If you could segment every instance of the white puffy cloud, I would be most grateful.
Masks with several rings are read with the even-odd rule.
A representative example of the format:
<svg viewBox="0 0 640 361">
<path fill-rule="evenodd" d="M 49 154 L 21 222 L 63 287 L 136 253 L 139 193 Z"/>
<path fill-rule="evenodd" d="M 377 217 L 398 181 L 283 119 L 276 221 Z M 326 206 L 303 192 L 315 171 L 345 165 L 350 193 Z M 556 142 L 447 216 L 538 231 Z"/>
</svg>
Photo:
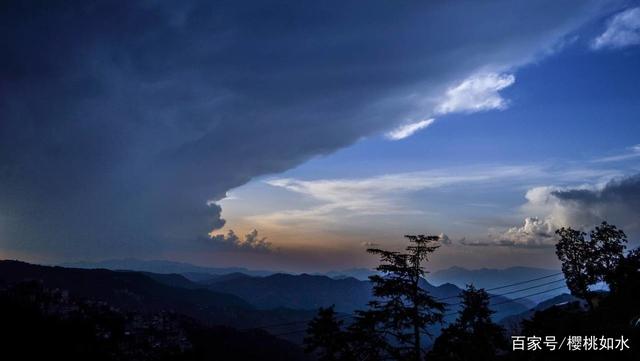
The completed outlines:
<svg viewBox="0 0 640 361">
<path fill-rule="evenodd" d="M 438 236 L 439 241 L 444 245 L 451 245 L 452 243 L 452 241 L 449 236 L 443 233 L 440 233 Z"/>
<path fill-rule="evenodd" d="M 628 9 L 615 15 L 608 23 L 606 30 L 600 35 L 593 40 L 592 47 L 594 49 L 603 49 L 610 48 L 614 49 L 637 45 L 640 45 L 640 7 Z"/>
<path fill-rule="evenodd" d="M 238 250 L 258 252 L 268 252 L 273 250 L 271 243 L 267 241 L 267 237 L 258 237 L 258 231 L 254 229 L 243 237 L 243 239 L 237 236 L 233 230 L 229 230 L 226 235 L 222 234 L 210 234 L 211 242 L 216 246 L 223 249 L 234 250 Z"/>
<path fill-rule="evenodd" d="M 498 110 L 507 108 L 507 101 L 498 93 L 503 89 L 512 85 L 515 81 L 515 76 L 511 74 L 484 73 L 471 76 L 455 86 L 446 91 L 446 95 L 435 108 L 436 114 L 459 113 L 457 112 L 468 113 L 491 110 Z"/>
<path fill-rule="evenodd" d="M 485 73 L 478 73 L 467 78 L 446 90 L 445 95 L 440 97 L 439 101 L 434 105 L 430 113 L 437 115 L 443 115 L 451 113 L 472 113 L 491 110 L 501 110 L 507 107 L 508 101 L 501 96 L 499 92 L 505 88 L 511 86 L 515 81 L 515 76 L 511 74 Z M 385 134 L 389 140 L 400 140 L 408 137 L 414 134 L 414 133 L 431 125 L 436 120 L 432 118 L 419 121 L 403 124 Z"/>
<path fill-rule="evenodd" d="M 400 140 L 408 137 L 412 135 L 416 132 L 429 126 L 436 120 L 431 118 L 416 122 L 402 125 L 386 134 L 389 139 L 394 140 Z"/>
<path fill-rule="evenodd" d="M 541 219 L 534 217 L 527 217 L 521 226 L 512 227 L 501 233 L 495 234 L 491 236 L 498 244 L 506 246 L 538 247 L 551 246 L 555 245 L 556 240 L 555 233 L 557 227 L 550 218 L 545 219 Z"/>
<path fill-rule="evenodd" d="M 632 176 L 615 178 L 603 184 L 593 184 L 576 187 L 559 187 L 547 186 L 531 188 L 526 194 L 527 203 L 522 206 L 523 213 L 535 215 L 525 218 L 524 223 L 520 226 L 513 227 L 501 232 L 493 232 L 490 237 L 494 244 L 513 246 L 526 246 L 530 247 L 551 246 L 555 244 L 556 239 L 554 235 L 555 230 L 564 227 L 571 227 L 575 229 L 587 230 L 604 221 L 614 224 L 631 234 L 640 234 L 640 173 Z"/>
</svg>

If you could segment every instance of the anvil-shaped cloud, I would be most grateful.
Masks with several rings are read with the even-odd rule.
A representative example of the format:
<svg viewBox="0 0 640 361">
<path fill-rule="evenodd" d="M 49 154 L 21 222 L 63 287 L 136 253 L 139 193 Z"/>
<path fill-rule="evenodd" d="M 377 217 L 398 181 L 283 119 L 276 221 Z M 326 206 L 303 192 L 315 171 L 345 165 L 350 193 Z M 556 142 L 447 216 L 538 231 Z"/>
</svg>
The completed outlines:
<svg viewBox="0 0 640 361">
<path fill-rule="evenodd" d="M 412 119 L 424 119 L 435 112 L 443 93 L 475 74 L 503 74 L 548 53 L 554 44 L 591 19 L 611 10 L 610 4 L 602 1 L 539 1 L 447 2 L 331 1 L 314 2 L 102 1 L 39 2 L 27 1 L 4 2 L 0 8 L 0 207 L 0 248 L 27 252 L 34 251 L 54 257 L 98 257 L 140 254 L 207 243 L 193 241 L 224 225 L 220 207 L 206 202 L 223 198 L 226 192 L 260 175 L 284 171 L 318 154 L 327 154 L 367 136 L 383 133 Z"/>
</svg>

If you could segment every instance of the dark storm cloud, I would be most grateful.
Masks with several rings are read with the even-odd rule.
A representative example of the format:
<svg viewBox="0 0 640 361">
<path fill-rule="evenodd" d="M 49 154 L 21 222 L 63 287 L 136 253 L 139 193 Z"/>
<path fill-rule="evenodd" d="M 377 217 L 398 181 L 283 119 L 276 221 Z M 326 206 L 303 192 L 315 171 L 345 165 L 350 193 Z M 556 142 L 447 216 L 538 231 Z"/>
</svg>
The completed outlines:
<svg viewBox="0 0 640 361">
<path fill-rule="evenodd" d="M 633 238 L 640 234 L 640 174 L 614 179 L 603 185 L 577 188 L 540 187 L 529 190 L 526 197 L 528 201 L 524 209 L 538 213 L 541 217 L 526 217 L 522 225 L 509 228 L 502 232 L 492 234 L 489 241 L 471 245 L 496 245 L 535 248 L 544 247 L 554 247 L 558 239 L 555 231 L 563 226 L 587 231 L 604 221 L 611 223 L 626 231 L 628 235 Z"/>
<path fill-rule="evenodd" d="M 479 70 L 502 71 L 527 62 L 551 48 L 554 42 L 586 21 L 613 8 L 603 8 L 600 1 L 393 2 L 389 1 L 240 2 L 80 1 L 53 2 L 3 0 L 0 11 L 0 248 L 46 253 L 62 257 L 95 257 L 141 254 L 184 245 L 223 225 L 220 208 L 206 202 L 222 198 L 226 191 L 260 175 L 286 170 L 317 154 L 328 153 L 405 121 L 428 115 L 434 105 L 428 101 L 452 84 Z"/>
<path fill-rule="evenodd" d="M 579 203 L 586 206 L 590 206 L 605 203 L 609 203 L 624 204 L 630 208 L 640 211 L 640 173 L 626 178 L 616 179 L 609 182 L 600 190 L 580 189 L 559 190 L 552 192 L 554 196 L 564 201 L 569 201 Z"/>
<path fill-rule="evenodd" d="M 583 225 L 593 225 L 605 220 L 626 230 L 636 232 L 640 231 L 640 173 L 629 177 L 612 180 L 600 189 L 579 189 L 559 190 L 551 193 L 566 209 L 567 217 L 572 224 Z"/>
</svg>

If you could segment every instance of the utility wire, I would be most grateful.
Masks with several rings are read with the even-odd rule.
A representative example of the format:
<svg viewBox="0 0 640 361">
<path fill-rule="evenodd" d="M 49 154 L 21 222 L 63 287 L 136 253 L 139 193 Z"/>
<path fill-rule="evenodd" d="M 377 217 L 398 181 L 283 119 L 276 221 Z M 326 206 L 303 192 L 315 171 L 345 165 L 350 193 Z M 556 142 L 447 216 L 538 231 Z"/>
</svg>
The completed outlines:
<svg viewBox="0 0 640 361">
<path fill-rule="evenodd" d="M 507 303 L 524 298 L 533 296 L 565 288 L 565 286 L 560 286 L 562 287 L 558 287 L 538 292 L 533 293 L 516 298 L 500 302 L 493 305 L 494 306 L 495 306 Z M 290 335 L 308 331 L 307 330 L 306 328 L 302 329 L 291 331 L 275 334 L 271 334 L 276 337 L 277 337 Z M 457 314 L 459 312 L 451 312 L 453 313 L 444 314 L 444 318 L 445 317 Z"/>
<path fill-rule="evenodd" d="M 496 287 L 490 288 L 485 289 L 487 292 L 511 287 L 528 283 L 548 278 L 564 274 L 562 272 L 558 272 L 558 273 L 536 278 L 509 284 Z M 443 298 L 437 299 L 440 300 L 440 301 L 460 297 L 460 294 L 456 295 Z"/>
<path fill-rule="evenodd" d="M 493 307 L 508 303 L 514 301 L 533 296 L 546 293 L 557 290 L 563 289 L 566 287 L 564 286 L 559 286 L 561 287 L 557 287 L 537 292 L 522 296 L 516 298 L 510 299 L 496 303 L 492 305 Z M 457 314 L 460 311 L 455 311 L 457 312 L 451 312 L 444 315 L 445 317 Z"/>
<path fill-rule="evenodd" d="M 546 290 L 537 292 L 535 293 L 526 295 L 511 299 L 500 302 L 493 305 L 494 306 L 496 306 L 525 298 L 549 292 L 566 288 L 566 286 L 559 286 L 561 287 L 557 287 L 550 289 Z"/>
<path fill-rule="evenodd" d="M 560 275 L 563 275 L 563 272 L 559 272 L 554 274 L 553 274 L 528 280 L 514 283 L 502 286 L 485 289 L 485 291 L 491 291 L 505 288 L 528 283 L 535 281 L 544 279 Z"/>
<path fill-rule="evenodd" d="M 259 329 L 265 329 L 276 328 L 306 323 L 310 323 L 311 319 L 307 320 L 295 321 L 290 322 L 264 325 L 241 329 L 238 330 L 242 331 L 247 331 Z M 554 274 L 513 283 L 487 289 L 484 290 L 486 291 L 496 290 L 525 284 L 563 274 L 561 272 Z M 529 287 L 500 294 L 490 295 L 490 298 L 516 293 L 544 286 L 545 285 L 552 284 L 564 280 L 564 278 L 561 279 Z M 503 302 L 492 305 L 495 306 L 515 300 L 532 296 L 530 295 L 512 299 L 510 299 Z M 354 313 L 353 314 L 343 315 L 336 317 L 336 319 L 341 319 L 355 317 Z M 442 298 L 436 298 L 436 300 L 440 301 L 448 299 L 461 297 L 460 295 L 451 296 Z M 448 306 L 456 306 L 462 304 L 460 302 L 452 304 L 448 304 Z M 563 286 L 557 289 L 564 288 Z M 451 314 L 445 314 L 446 316 Z M 454 315 L 457 311 L 453 313 Z M 545 291 L 544 293 L 549 291 Z"/>
<path fill-rule="evenodd" d="M 520 289 L 507 292 L 499 294 L 492 294 L 487 298 L 491 299 L 497 297 L 504 297 L 504 296 L 529 290 L 556 283 L 558 282 L 565 281 L 565 280 L 566 279 L 563 278 L 556 280 L 536 285 Z M 458 303 L 447 304 L 447 306 L 456 306 L 461 304 L 463 302 L 456 302 Z"/>
</svg>

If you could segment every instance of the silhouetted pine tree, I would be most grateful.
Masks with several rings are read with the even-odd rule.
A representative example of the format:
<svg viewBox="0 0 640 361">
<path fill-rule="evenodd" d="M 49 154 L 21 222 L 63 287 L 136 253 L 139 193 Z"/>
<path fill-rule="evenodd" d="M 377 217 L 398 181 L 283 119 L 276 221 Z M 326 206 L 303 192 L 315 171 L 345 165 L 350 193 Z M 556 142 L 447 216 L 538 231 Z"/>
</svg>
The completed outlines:
<svg viewBox="0 0 640 361">
<path fill-rule="evenodd" d="M 378 312 L 369 310 L 357 311 L 353 322 L 349 325 L 347 336 L 348 343 L 352 360 L 373 361 L 377 361 L 388 360 L 392 352 L 391 347 L 386 337 L 387 335 L 381 327 L 382 323 L 381 316 L 383 315 Z"/>
<path fill-rule="evenodd" d="M 492 322 L 491 317 L 493 312 L 489 307 L 489 296 L 484 289 L 476 289 L 471 285 L 461 292 L 462 307 L 455 322 L 442 330 L 442 334 L 437 338 L 429 355 L 429 360 L 446 360 L 473 361 L 494 360 L 499 350 L 507 349 L 507 342 L 504 336 L 502 327 Z"/>
<path fill-rule="evenodd" d="M 401 360 L 421 360 L 424 351 L 422 347 L 422 338 L 426 335 L 430 336 L 427 327 L 436 323 L 442 323 L 445 304 L 436 300 L 426 291 L 420 287 L 420 281 L 425 274 L 422 264 L 428 260 L 428 255 L 436 250 L 439 246 L 437 236 L 407 235 L 410 244 L 406 249 L 406 253 L 390 251 L 374 248 L 367 252 L 380 256 L 381 263 L 376 269 L 383 274 L 369 277 L 373 285 L 373 294 L 377 299 L 370 303 L 370 318 L 379 322 L 379 327 L 389 341 L 385 346 L 394 358 Z"/>
<path fill-rule="evenodd" d="M 342 322 L 338 322 L 332 309 L 322 309 L 310 325 L 305 342 L 308 351 L 319 352 L 321 360 L 362 360 L 373 361 L 394 359 L 406 361 L 423 359 L 422 339 L 426 336 L 431 336 L 427 330 L 428 326 L 442 322 L 445 304 L 436 300 L 419 285 L 425 273 L 422 263 L 428 260 L 428 255 L 438 248 L 438 236 L 411 235 L 405 237 L 411 242 L 404 253 L 383 250 L 375 248 L 366 250 L 380 257 L 381 263 L 376 269 L 382 274 L 369 277 L 373 285 L 374 300 L 369 303 L 369 310 L 357 311 L 353 321 L 345 330 L 341 330 Z"/>
<path fill-rule="evenodd" d="M 319 361 L 343 361 L 350 360 L 349 353 L 349 348 L 346 342 L 346 334 L 342 329 L 343 321 L 337 319 L 333 306 L 326 308 L 320 308 L 316 317 L 308 324 L 307 335 L 304 339 L 305 351 L 316 354 Z"/>
</svg>

